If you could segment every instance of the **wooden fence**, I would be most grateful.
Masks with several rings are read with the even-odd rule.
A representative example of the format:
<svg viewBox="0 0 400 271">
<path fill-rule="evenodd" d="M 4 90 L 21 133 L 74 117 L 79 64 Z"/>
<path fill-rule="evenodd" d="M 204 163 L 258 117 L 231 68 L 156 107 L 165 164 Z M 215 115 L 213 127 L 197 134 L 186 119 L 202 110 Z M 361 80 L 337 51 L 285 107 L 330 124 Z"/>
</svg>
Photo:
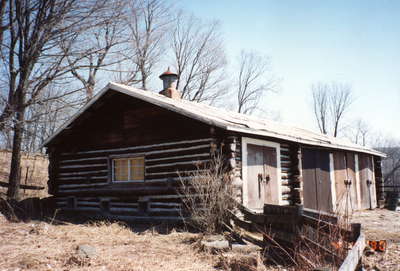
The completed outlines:
<svg viewBox="0 0 400 271">
<path fill-rule="evenodd" d="M 339 218 L 331 214 L 316 211 L 304 208 L 302 205 L 292 206 L 286 206 L 270 205 L 268 204 L 264 206 L 264 213 L 255 213 L 242 206 L 240 208 L 244 218 L 233 217 L 236 232 L 244 239 L 260 246 L 267 247 L 271 245 L 278 245 L 279 249 L 285 249 L 293 252 L 298 249 L 302 244 L 308 248 L 323 254 L 325 258 L 331 259 L 340 270 L 354 270 L 359 262 L 363 250 L 365 246 L 365 241 L 364 237 L 361 233 L 361 224 L 356 223 L 350 224 L 343 223 Z M 345 263 L 347 269 L 339 267 Z"/>
</svg>

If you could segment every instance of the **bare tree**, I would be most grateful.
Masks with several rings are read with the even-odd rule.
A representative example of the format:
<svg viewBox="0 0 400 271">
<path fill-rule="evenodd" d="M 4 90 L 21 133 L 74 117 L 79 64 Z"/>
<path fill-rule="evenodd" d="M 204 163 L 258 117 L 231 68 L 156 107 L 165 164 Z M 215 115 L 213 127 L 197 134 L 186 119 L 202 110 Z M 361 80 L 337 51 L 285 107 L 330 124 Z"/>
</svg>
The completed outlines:
<svg viewBox="0 0 400 271">
<path fill-rule="evenodd" d="M 329 117 L 329 112 L 328 108 L 329 98 L 329 89 L 327 85 L 320 83 L 316 83 L 318 84 L 313 84 L 311 88 L 312 90 L 313 106 L 313 110 L 318 126 L 319 130 L 324 134 L 328 134 L 328 126 L 327 128 Z"/>
<path fill-rule="evenodd" d="M 66 58 L 71 68 L 71 72 L 74 77 L 80 81 L 86 93 L 87 102 L 93 97 L 97 80 L 97 76 L 101 71 L 103 77 L 106 73 L 115 72 L 117 64 L 120 64 L 126 60 L 128 47 L 126 46 L 128 42 L 128 38 L 126 34 L 126 18 L 124 2 L 120 0 L 111 0 L 106 2 L 109 8 L 104 9 L 97 15 L 103 17 L 98 22 L 96 28 L 90 28 L 86 31 L 77 32 L 74 36 L 67 40 L 63 45 L 67 57 Z"/>
<path fill-rule="evenodd" d="M 130 38 L 131 50 L 129 57 L 131 61 L 131 71 L 127 72 L 125 79 L 121 80 L 126 83 L 140 84 L 142 89 L 147 89 L 148 80 L 154 70 L 154 68 L 160 61 L 162 54 L 164 51 L 164 39 L 167 32 L 168 28 L 172 21 L 171 17 L 169 13 L 170 7 L 164 0 L 135 0 L 137 1 L 132 1 L 127 13 L 127 20 L 128 30 L 127 34 Z"/>
<path fill-rule="evenodd" d="M 361 119 L 358 119 L 355 124 L 355 138 L 354 142 L 357 144 L 361 144 L 364 146 L 368 145 L 367 144 L 367 135 L 368 135 L 370 131 L 370 127 L 369 126 L 366 122 Z"/>
<path fill-rule="evenodd" d="M 351 86 L 345 83 L 333 82 L 329 84 L 325 83 L 318 83 L 311 86 L 313 101 L 313 109 L 317 122 L 319 128 L 322 133 L 328 134 L 331 127 L 331 132 L 334 137 L 337 137 L 344 115 L 349 108 L 353 101 Z"/>
<path fill-rule="evenodd" d="M 224 95 L 227 89 L 223 82 L 226 63 L 225 54 L 220 32 L 220 27 L 218 22 L 205 23 L 191 15 L 180 12 L 177 16 L 172 34 L 171 43 L 174 66 L 178 75 L 177 88 L 182 92 L 182 96 L 188 100 L 200 102 L 207 101 L 211 103 L 220 97 Z"/>
<path fill-rule="evenodd" d="M 250 52 L 242 51 L 239 58 L 239 66 L 236 85 L 237 85 L 237 105 L 238 103 L 237 111 L 240 113 L 251 114 L 258 106 L 260 99 L 264 96 L 266 92 L 275 90 L 278 82 L 270 75 L 270 63 L 269 59 L 255 52 Z"/>
<path fill-rule="evenodd" d="M 82 104 L 80 95 L 64 95 L 65 91 L 64 86 L 55 86 L 50 84 L 44 92 L 40 96 L 40 102 L 33 104 L 27 108 L 22 150 L 27 153 L 32 153 L 40 151 L 44 151 L 40 147 L 46 139 L 54 133 L 56 129 L 72 115 L 75 111 L 76 107 L 80 107 Z"/>
<path fill-rule="evenodd" d="M 1 0 L 0 3 L 0 46 L 4 45 L 3 44 L 3 42 L 4 32 L 8 29 L 9 25 L 8 23 L 5 23 L 7 20 L 8 19 L 6 15 L 7 15 L 6 11 L 7 5 L 7 0 Z M 0 48 L 1 50 L 1 46 Z"/>
<path fill-rule="evenodd" d="M 9 125 L 13 129 L 13 147 L 9 180 L 8 199 L 17 199 L 20 180 L 21 149 L 25 122 L 26 108 L 37 102 L 41 94 L 51 82 L 55 84 L 65 81 L 65 75 L 71 71 L 71 66 L 66 60 L 66 51 L 61 49 L 59 45 L 76 33 L 94 24 L 96 19 L 93 15 L 103 8 L 104 1 L 96 0 L 79 1 L 75 0 L 42 0 L 24 1 L 10 0 L 7 4 L 5 15 L 8 25 L 1 48 L 1 60 L 3 68 L 3 84 L 7 86 L 7 90 L 4 107 L 0 116 L 0 131 Z"/>
<path fill-rule="evenodd" d="M 351 85 L 344 83 L 335 83 L 335 82 L 331 84 L 330 103 L 329 101 L 330 107 L 330 112 L 332 120 L 333 132 L 333 137 L 337 137 L 340 126 L 341 121 L 345 113 L 349 108 L 353 101 L 351 89 Z"/>
</svg>

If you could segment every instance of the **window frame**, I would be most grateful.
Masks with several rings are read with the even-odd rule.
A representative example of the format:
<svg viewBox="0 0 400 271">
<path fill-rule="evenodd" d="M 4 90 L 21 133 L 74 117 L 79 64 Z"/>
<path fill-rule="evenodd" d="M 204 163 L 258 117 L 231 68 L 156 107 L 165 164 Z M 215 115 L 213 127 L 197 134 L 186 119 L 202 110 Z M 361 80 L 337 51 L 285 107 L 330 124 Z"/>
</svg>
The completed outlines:
<svg viewBox="0 0 400 271">
<path fill-rule="evenodd" d="M 110 179 L 110 183 L 136 183 L 145 182 L 146 176 L 146 159 L 144 154 L 125 154 L 123 155 L 113 155 L 109 156 L 109 166 L 111 167 L 109 179 Z M 119 181 L 115 180 L 114 167 L 114 161 L 116 160 L 128 160 L 128 180 L 126 181 Z M 141 180 L 132 180 L 130 179 L 131 171 L 131 164 L 128 159 L 134 159 L 136 158 L 143 158 L 143 179 Z"/>
</svg>

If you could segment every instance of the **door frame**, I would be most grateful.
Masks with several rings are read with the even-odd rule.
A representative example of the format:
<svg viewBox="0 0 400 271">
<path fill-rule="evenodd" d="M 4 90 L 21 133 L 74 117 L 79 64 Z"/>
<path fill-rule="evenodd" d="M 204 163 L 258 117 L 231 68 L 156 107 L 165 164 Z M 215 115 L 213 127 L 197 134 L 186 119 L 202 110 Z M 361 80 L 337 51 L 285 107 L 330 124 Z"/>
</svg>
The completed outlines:
<svg viewBox="0 0 400 271">
<path fill-rule="evenodd" d="M 282 205 L 282 198 L 281 175 L 281 170 L 280 147 L 280 143 L 246 137 L 242 137 L 241 145 L 242 149 L 242 166 L 243 188 L 243 204 L 246 208 L 248 205 L 248 196 L 247 167 L 247 144 L 250 144 L 275 148 L 277 157 L 276 156 L 277 166 L 277 180 L 274 180 L 272 184 L 274 193 L 276 193 L 278 201 L 277 205 Z"/>
</svg>

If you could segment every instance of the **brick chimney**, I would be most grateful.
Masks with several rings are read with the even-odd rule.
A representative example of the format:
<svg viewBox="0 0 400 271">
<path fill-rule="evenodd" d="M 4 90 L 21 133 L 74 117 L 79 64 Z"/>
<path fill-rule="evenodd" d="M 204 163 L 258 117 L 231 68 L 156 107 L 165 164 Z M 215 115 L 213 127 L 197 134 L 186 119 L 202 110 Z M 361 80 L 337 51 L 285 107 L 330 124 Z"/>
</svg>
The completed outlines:
<svg viewBox="0 0 400 271">
<path fill-rule="evenodd" d="M 178 77 L 179 76 L 175 73 L 171 72 L 169 66 L 167 70 L 168 71 L 166 71 L 159 76 L 159 77 L 163 82 L 163 90 L 158 93 L 161 94 L 167 97 L 174 99 L 181 99 L 181 93 L 176 88 L 176 84 Z"/>
</svg>

